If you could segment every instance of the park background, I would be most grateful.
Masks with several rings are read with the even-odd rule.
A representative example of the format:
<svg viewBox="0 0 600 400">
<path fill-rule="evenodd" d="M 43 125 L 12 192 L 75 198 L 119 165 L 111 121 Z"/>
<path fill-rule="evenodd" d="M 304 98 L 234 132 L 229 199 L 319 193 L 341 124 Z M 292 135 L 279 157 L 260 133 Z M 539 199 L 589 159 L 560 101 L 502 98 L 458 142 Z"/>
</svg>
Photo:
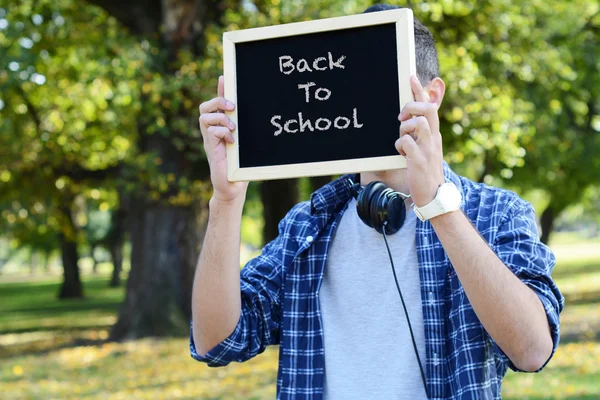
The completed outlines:
<svg viewBox="0 0 600 400">
<path fill-rule="evenodd" d="M 191 283 L 207 220 L 207 204 L 212 192 L 197 122 L 199 104 L 213 96 L 222 66 L 221 36 L 224 31 L 359 13 L 372 3 L 367 1 L 311 0 L 0 0 L 0 391 L 2 399 L 155 399 L 159 398 L 274 399 L 277 364 L 277 349 L 270 349 L 251 362 L 214 370 L 190 359 L 188 345 Z M 440 114 L 446 159 L 456 171 L 472 179 L 514 190 L 536 207 L 542 239 L 556 252 L 558 263 L 553 275 L 566 298 L 560 349 L 542 374 L 508 374 L 502 390 L 507 399 L 600 399 L 600 41 L 600 6 L 597 0 L 429 0 L 391 2 L 413 8 L 416 17 L 432 30 L 439 50 L 442 76 L 449 88 Z M 291 206 L 331 179 L 324 177 L 251 183 L 242 224 L 242 259 L 247 259 L 276 234 L 277 222 Z"/>
</svg>

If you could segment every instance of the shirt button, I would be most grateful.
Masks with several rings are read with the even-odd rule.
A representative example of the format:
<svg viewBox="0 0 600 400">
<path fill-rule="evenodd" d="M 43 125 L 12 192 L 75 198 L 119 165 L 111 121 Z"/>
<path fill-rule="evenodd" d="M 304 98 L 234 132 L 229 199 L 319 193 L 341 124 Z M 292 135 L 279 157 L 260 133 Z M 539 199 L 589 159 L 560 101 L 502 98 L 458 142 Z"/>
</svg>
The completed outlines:
<svg viewBox="0 0 600 400">
<path fill-rule="evenodd" d="M 308 236 L 307 235 L 306 240 L 308 243 L 312 243 L 314 238 L 312 237 L 314 236 Z"/>
</svg>

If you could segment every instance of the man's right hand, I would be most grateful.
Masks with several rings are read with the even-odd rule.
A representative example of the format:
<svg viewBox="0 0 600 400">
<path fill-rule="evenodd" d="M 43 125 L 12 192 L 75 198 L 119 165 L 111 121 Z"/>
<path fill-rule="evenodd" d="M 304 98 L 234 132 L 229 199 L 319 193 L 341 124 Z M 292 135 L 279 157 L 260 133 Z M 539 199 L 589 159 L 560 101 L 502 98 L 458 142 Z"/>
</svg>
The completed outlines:
<svg viewBox="0 0 600 400">
<path fill-rule="evenodd" d="M 224 78 L 220 75 L 218 83 L 218 96 L 201 104 L 199 108 L 200 114 L 199 122 L 200 128 L 203 138 L 205 150 L 209 164 L 214 192 L 213 199 L 222 202 L 230 202 L 244 197 L 249 182 L 229 182 L 227 179 L 227 160 L 226 143 L 234 143 L 234 138 L 232 133 L 237 127 L 223 111 L 232 111 L 236 108 L 234 104 L 224 98 Z"/>
</svg>

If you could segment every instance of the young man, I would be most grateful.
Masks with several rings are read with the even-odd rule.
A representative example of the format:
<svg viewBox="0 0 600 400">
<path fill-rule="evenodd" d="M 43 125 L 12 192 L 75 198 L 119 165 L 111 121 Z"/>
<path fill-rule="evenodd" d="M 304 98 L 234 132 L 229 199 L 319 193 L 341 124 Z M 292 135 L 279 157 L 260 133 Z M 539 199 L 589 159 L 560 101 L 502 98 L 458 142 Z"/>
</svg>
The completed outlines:
<svg viewBox="0 0 600 400">
<path fill-rule="evenodd" d="M 393 276 L 383 236 L 360 221 L 349 174 L 313 193 L 310 201 L 296 205 L 279 224 L 279 236 L 265 247 L 260 255 L 239 271 L 240 222 L 248 183 L 227 182 L 225 142 L 233 142 L 234 125 L 222 111 L 234 109 L 235 105 L 223 98 L 223 79 L 219 80 L 218 97 L 200 105 L 200 124 L 210 167 L 214 193 L 210 203 L 210 218 L 194 282 L 191 356 L 214 367 L 246 361 L 273 344 L 280 344 L 277 399 L 499 399 L 502 379 L 508 367 L 522 371 L 539 371 L 554 353 L 559 341 L 559 315 L 565 302 L 550 276 L 555 260 L 549 249 L 539 242 L 533 207 L 511 192 L 475 183 L 456 175 L 443 160 L 438 113 L 446 88 L 439 76 L 437 55 L 432 34 L 415 20 L 415 38 L 418 76 L 411 79 L 415 101 L 406 105 L 399 114 L 401 126 L 395 148 L 407 158 L 407 169 L 359 174 L 361 186 L 379 180 L 395 191 L 410 194 L 406 202 L 406 218 L 400 230 L 388 239 L 396 267 Z M 366 11 L 380 11 L 390 6 L 375 6 Z M 401 288 L 406 308 L 397 294 Z"/>
</svg>

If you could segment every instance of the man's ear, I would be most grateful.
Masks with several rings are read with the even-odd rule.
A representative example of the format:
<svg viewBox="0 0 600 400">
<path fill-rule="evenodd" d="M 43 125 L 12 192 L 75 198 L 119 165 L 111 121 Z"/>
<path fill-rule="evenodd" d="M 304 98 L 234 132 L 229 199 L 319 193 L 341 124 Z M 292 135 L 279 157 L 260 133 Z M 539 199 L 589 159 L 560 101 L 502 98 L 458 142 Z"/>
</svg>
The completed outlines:
<svg viewBox="0 0 600 400">
<path fill-rule="evenodd" d="M 427 84 L 424 89 L 427 93 L 429 97 L 429 102 L 436 104 L 438 108 L 439 108 L 443 100 L 445 92 L 446 87 L 444 82 L 440 77 L 436 77 Z"/>
</svg>

